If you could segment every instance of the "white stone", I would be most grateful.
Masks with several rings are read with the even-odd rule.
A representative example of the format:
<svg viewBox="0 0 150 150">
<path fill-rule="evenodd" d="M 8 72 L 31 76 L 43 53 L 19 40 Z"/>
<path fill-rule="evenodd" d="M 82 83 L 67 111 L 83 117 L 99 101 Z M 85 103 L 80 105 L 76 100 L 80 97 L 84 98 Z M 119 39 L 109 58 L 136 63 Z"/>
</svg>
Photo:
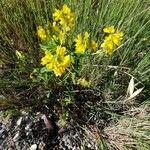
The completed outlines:
<svg viewBox="0 0 150 150">
<path fill-rule="evenodd" d="M 25 130 L 29 130 L 31 126 L 31 124 L 28 124 L 25 128 Z"/>
<path fill-rule="evenodd" d="M 22 118 L 23 117 L 20 117 L 17 122 L 17 126 L 19 126 L 21 124 Z"/>
<path fill-rule="evenodd" d="M 30 147 L 30 150 L 37 150 L 37 146 L 38 145 L 34 144 Z"/>
<path fill-rule="evenodd" d="M 15 142 L 19 139 L 20 133 L 18 131 L 14 137 L 13 138 L 14 143 Z"/>
</svg>

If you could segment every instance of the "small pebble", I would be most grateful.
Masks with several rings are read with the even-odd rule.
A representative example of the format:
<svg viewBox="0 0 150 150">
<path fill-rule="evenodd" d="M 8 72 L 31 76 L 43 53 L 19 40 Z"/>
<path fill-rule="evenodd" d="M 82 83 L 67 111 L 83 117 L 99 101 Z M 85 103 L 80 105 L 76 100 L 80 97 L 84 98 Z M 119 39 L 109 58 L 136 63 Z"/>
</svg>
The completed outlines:
<svg viewBox="0 0 150 150">
<path fill-rule="evenodd" d="M 2 128 L 1 130 L 0 128 L 0 135 L 6 130 Z"/>
<path fill-rule="evenodd" d="M 45 144 L 44 142 L 41 142 L 38 147 L 38 149 L 43 150 L 44 150 Z"/>
<path fill-rule="evenodd" d="M 17 126 L 19 126 L 20 125 L 22 121 L 22 117 L 20 117 L 17 122 Z"/>
<path fill-rule="evenodd" d="M 30 147 L 30 150 L 37 150 L 37 146 L 38 145 L 34 144 Z"/>
<path fill-rule="evenodd" d="M 25 128 L 25 130 L 29 130 L 32 124 L 28 124 Z"/>
<path fill-rule="evenodd" d="M 14 143 L 15 142 L 19 139 L 20 133 L 18 131 L 17 133 L 13 138 Z"/>
</svg>

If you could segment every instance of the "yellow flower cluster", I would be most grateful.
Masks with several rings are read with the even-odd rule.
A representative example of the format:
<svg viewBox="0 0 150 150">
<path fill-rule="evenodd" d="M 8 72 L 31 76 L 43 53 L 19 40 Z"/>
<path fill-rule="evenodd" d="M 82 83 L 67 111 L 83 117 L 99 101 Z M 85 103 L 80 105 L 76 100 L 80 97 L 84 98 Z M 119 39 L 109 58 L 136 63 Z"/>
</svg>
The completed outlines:
<svg viewBox="0 0 150 150">
<path fill-rule="evenodd" d="M 66 48 L 64 47 L 65 43 L 65 38 L 66 32 L 70 31 L 70 30 L 74 23 L 74 13 L 72 13 L 70 8 L 66 5 L 63 5 L 63 6 L 61 10 L 57 9 L 56 8 L 54 14 L 53 12 L 54 21 L 52 26 L 52 30 L 53 34 L 51 40 L 56 41 L 60 41 L 56 49 L 56 47 L 52 48 L 52 51 L 46 50 L 45 51 L 45 55 L 41 60 L 41 64 L 45 66 L 46 66 L 47 69 L 53 71 L 56 76 L 60 76 L 65 72 L 66 68 L 70 66 L 71 62 L 73 62 L 73 60 L 71 57 L 71 55 L 67 54 Z M 43 27 L 39 26 L 37 32 L 38 36 L 44 41 L 45 39 L 46 41 L 48 36 L 47 31 Z"/>
<path fill-rule="evenodd" d="M 45 29 L 41 26 L 40 25 L 37 29 L 37 34 L 41 40 L 44 40 L 42 41 L 46 40 L 47 36 Z"/>
<path fill-rule="evenodd" d="M 84 78 L 79 78 L 77 82 L 77 84 L 82 86 L 85 87 L 90 87 L 91 85 L 91 80 L 88 81 Z"/>
<path fill-rule="evenodd" d="M 41 43 L 41 47 L 45 50 L 45 55 L 41 60 L 41 64 L 45 66 L 48 70 L 53 71 L 56 76 L 60 76 L 63 75 L 66 70 L 71 64 L 74 61 L 72 57 L 74 57 L 74 59 L 78 59 L 79 56 L 80 55 L 84 54 L 89 50 L 95 51 L 98 47 L 97 43 L 93 40 L 91 38 L 90 34 L 87 32 L 78 34 L 76 38 L 75 37 L 74 42 L 67 41 L 68 31 L 70 31 L 72 26 L 74 25 L 75 15 L 67 5 L 63 5 L 62 9 L 55 9 L 55 11 L 53 14 L 53 18 L 54 22 L 44 27 L 40 26 L 38 27 L 37 34 L 42 41 L 46 41 L 43 46 Z M 113 27 L 115 26 L 111 26 L 103 29 L 104 32 L 108 34 L 105 38 L 103 44 L 102 42 L 101 47 L 110 55 L 111 55 L 116 47 L 120 45 L 121 40 L 123 36 L 123 32 L 120 32 Z M 91 85 L 91 81 L 88 81 L 84 78 L 80 78 L 77 84 L 79 84 L 85 87 L 89 87 Z M 75 67 L 81 63 L 75 63 L 74 67 Z M 72 49 L 75 45 L 75 47 L 72 51 Z M 75 53 L 78 54 L 78 55 L 74 55 Z M 70 51 L 66 50 L 71 49 Z"/>
<path fill-rule="evenodd" d="M 74 13 L 70 11 L 72 10 L 66 5 L 63 5 L 62 9 L 61 10 L 57 9 L 56 8 L 54 14 L 53 12 L 54 21 L 52 27 L 52 31 L 54 31 L 57 36 L 58 41 L 59 39 L 60 45 L 64 44 L 65 40 L 65 36 L 66 32 L 70 31 L 72 26 L 73 26 L 74 22 Z M 41 26 L 40 25 L 37 29 L 37 34 L 39 38 L 43 41 L 48 41 L 48 40 L 50 36 L 49 30 L 44 28 Z"/>
<path fill-rule="evenodd" d="M 46 66 L 47 69 L 52 70 L 55 74 L 57 76 L 61 76 L 65 71 L 67 67 L 69 67 L 72 61 L 72 59 L 70 55 L 66 55 L 66 48 L 61 46 L 57 46 L 57 48 L 55 54 L 53 54 L 49 51 L 45 51 L 45 55 L 41 60 L 41 64 Z"/>
<path fill-rule="evenodd" d="M 87 48 L 95 50 L 97 48 L 97 44 L 94 40 L 90 40 L 90 34 L 87 32 L 86 31 L 83 37 L 81 34 L 78 34 L 76 39 L 75 40 L 75 52 L 78 54 L 84 54 L 86 50 L 87 49 L 89 49 Z"/>
<path fill-rule="evenodd" d="M 121 42 L 121 40 L 124 34 L 122 33 L 124 32 L 120 32 L 117 30 L 115 30 L 114 26 L 109 26 L 111 27 L 107 27 L 103 29 L 104 32 L 109 34 L 110 35 L 106 36 L 104 41 L 101 45 L 101 46 L 106 52 L 107 53 L 110 55 L 114 52 L 115 48 L 117 48 L 117 46 L 119 46 Z"/>
<path fill-rule="evenodd" d="M 70 30 L 74 23 L 74 13 L 70 11 L 72 10 L 67 6 L 67 5 L 63 5 L 62 9 L 61 10 L 57 9 L 56 8 L 54 14 L 53 12 L 54 21 L 58 23 L 58 24 L 62 26 L 62 27 L 65 32 L 70 31 Z"/>
</svg>

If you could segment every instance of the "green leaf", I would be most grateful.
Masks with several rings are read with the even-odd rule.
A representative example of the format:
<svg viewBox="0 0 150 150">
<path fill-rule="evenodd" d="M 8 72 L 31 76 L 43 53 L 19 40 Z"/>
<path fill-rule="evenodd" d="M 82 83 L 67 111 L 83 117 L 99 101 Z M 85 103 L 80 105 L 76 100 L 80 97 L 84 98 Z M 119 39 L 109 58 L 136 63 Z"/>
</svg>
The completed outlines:
<svg viewBox="0 0 150 150">
<path fill-rule="evenodd" d="M 58 44 L 56 40 L 52 39 L 52 40 L 48 42 L 45 44 L 40 44 L 41 49 L 45 51 L 47 51 L 45 50 L 51 51 L 57 48 Z"/>
</svg>

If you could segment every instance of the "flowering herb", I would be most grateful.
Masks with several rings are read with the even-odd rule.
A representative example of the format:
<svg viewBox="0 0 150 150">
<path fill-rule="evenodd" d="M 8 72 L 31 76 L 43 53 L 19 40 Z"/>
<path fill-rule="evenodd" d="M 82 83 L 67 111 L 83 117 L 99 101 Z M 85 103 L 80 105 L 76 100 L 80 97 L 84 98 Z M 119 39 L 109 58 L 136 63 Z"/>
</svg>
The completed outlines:
<svg viewBox="0 0 150 150">
<path fill-rule="evenodd" d="M 37 34 L 43 43 L 42 45 L 41 43 L 41 48 L 45 51 L 45 55 L 42 57 L 41 61 L 41 65 L 42 65 L 49 71 L 54 73 L 56 77 L 64 75 L 67 71 L 67 70 L 71 69 L 71 75 L 73 72 L 76 73 L 80 70 L 80 65 L 83 65 L 79 62 L 81 61 L 83 57 L 92 56 L 91 53 L 95 53 L 99 46 L 98 45 L 91 37 L 90 33 L 86 32 L 77 34 L 76 38 L 75 39 L 71 41 L 71 37 L 68 41 L 67 37 L 75 22 L 75 15 L 69 7 L 65 4 L 61 9 L 55 9 L 54 13 L 53 14 L 53 22 L 50 26 L 49 28 L 40 26 L 37 29 Z M 114 26 L 110 26 L 105 28 L 104 27 L 103 32 L 107 35 L 104 40 L 101 46 L 105 53 L 111 55 L 115 50 L 121 43 L 122 38 L 124 34 L 116 29 L 115 28 Z M 82 86 L 85 87 L 90 87 L 91 83 L 91 80 L 87 81 L 84 77 L 80 77 L 82 78 L 77 79 L 77 84 Z"/>
</svg>

